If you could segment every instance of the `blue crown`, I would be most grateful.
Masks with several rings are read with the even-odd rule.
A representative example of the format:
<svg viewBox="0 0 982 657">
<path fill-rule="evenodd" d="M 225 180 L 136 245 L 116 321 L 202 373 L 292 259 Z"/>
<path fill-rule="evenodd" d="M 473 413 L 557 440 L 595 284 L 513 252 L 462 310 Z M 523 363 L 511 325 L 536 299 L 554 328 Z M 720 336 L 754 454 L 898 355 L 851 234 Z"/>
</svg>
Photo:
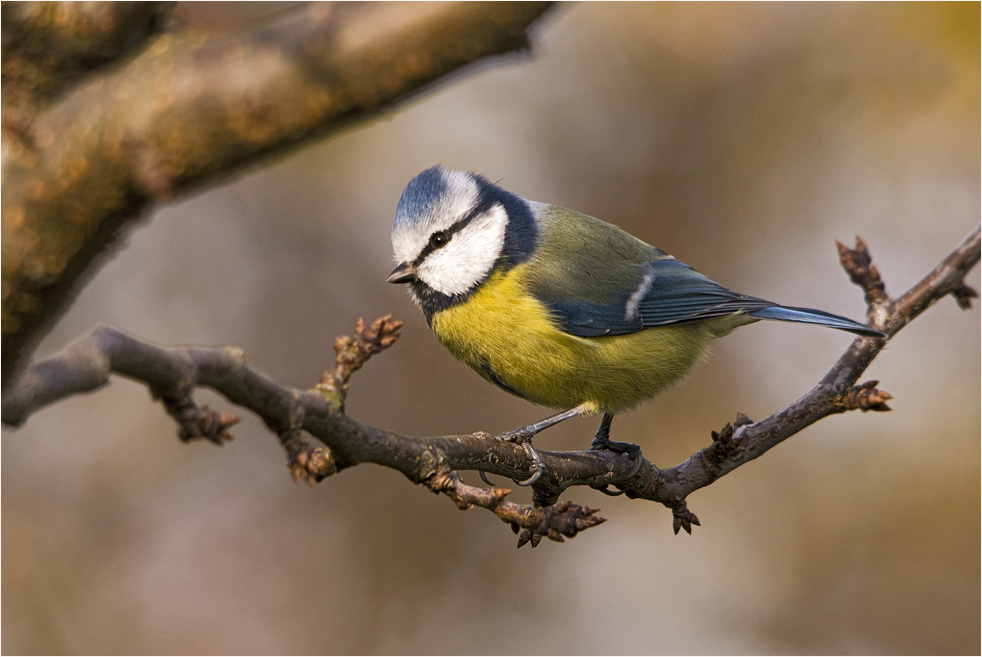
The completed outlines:
<svg viewBox="0 0 982 657">
<path fill-rule="evenodd" d="M 417 223 L 424 218 L 431 212 L 434 202 L 447 192 L 446 180 L 443 175 L 444 168 L 440 165 L 436 165 L 420 173 L 410 181 L 403 192 L 397 207 L 394 222 L 395 226 Z"/>
</svg>

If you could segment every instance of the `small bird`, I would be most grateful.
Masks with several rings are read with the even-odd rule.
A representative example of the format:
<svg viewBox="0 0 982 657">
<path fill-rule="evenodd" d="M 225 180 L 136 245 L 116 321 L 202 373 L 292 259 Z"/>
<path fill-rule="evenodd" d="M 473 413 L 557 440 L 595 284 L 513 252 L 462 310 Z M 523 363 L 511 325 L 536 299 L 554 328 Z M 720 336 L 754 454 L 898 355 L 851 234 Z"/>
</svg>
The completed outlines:
<svg viewBox="0 0 982 657">
<path fill-rule="evenodd" d="M 785 306 L 730 291 L 670 255 L 601 220 L 553 205 L 525 200 L 493 184 L 481 175 L 433 166 L 410 180 L 397 206 L 391 237 L 397 265 L 386 281 L 406 285 L 437 338 L 456 357 L 494 385 L 531 402 L 566 411 L 497 437 L 523 445 L 534 463 L 533 476 L 520 484 L 531 485 L 545 470 L 544 462 L 531 445 L 531 436 L 572 416 L 603 415 L 591 449 L 629 450 L 637 447 L 608 440 L 613 415 L 637 406 L 682 379 L 715 340 L 738 327 L 764 319 L 816 324 L 876 338 L 884 334 L 852 320 L 817 310 Z"/>
</svg>

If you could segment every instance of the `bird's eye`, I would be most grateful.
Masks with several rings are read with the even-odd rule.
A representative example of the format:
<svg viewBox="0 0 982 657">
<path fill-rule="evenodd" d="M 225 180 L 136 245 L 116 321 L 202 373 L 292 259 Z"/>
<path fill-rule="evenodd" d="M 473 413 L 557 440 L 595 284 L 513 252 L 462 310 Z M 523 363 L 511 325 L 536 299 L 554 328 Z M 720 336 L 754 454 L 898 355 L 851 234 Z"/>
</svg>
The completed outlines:
<svg viewBox="0 0 982 657">
<path fill-rule="evenodd" d="M 444 231 L 437 231 L 430 236 L 429 242 L 430 246 L 436 249 L 443 247 L 450 241 L 450 236 Z"/>
</svg>

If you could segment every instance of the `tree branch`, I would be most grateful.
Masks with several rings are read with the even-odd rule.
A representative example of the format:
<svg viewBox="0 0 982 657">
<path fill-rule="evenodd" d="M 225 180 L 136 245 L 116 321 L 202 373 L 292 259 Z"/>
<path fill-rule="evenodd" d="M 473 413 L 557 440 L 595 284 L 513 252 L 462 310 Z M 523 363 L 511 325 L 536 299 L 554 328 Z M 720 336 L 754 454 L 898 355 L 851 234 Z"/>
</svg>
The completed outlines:
<svg viewBox="0 0 982 657">
<path fill-rule="evenodd" d="M 88 74 L 135 51 L 163 28 L 177 2 L 94 2 L 72 3 L 38 2 L 4 2 L 2 6 L 2 71 L 3 109 L 5 128 L 13 123 L 25 126 L 30 124 L 29 116 L 67 89 L 78 84 Z"/>
<path fill-rule="evenodd" d="M 528 48 L 527 29 L 549 8 L 549 3 L 449 3 L 317 3 L 271 26 L 213 40 L 195 34 L 169 33 L 153 39 L 139 55 L 98 77 L 90 76 L 41 110 L 4 123 L 2 223 L 2 377 L 5 382 L 69 300 L 98 257 L 114 244 L 121 228 L 153 204 L 209 182 L 411 98 L 440 79 L 481 58 Z M 48 85 L 60 92 L 72 67 L 52 63 L 44 69 L 59 80 Z M 4 68 L 4 110 L 18 83 L 32 76 L 8 77 Z M 36 94 L 28 88 L 31 99 L 53 97 L 54 90 Z M 106 29 L 101 35 L 111 41 L 120 30 Z M 69 50 L 75 63 L 80 48 Z M 4 24 L 5 50 L 10 32 Z M 15 61 L 36 62 L 26 55 Z"/>
<path fill-rule="evenodd" d="M 32 412 L 63 397 L 100 388 L 113 372 L 145 382 L 179 424 L 181 440 L 204 438 L 220 444 L 237 418 L 197 406 L 191 396 L 196 386 L 215 389 L 233 403 L 254 411 L 280 439 L 288 455 L 288 466 L 295 480 L 318 481 L 341 469 L 368 462 L 396 469 L 413 481 L 450 497 L 460 509 L 477 506 L 489 509 L 520 533 L 519 544 L 537 544 L 543 536 L 557 541 L 605 521 L 592 509 L 557 500 L 571 486 L 616 487 L 630 497 L 659 502 L 672 510 L 675 533 L 700 522 L 686 506 L 687 496 L 762 454 L 805 427 L 829 415 L 855 410 L 887 411 L 890 395 L 876 388 L 876 381 L 856 384 L 869 363 L 899 330 L 940 298 L 954 293 L 960 304 L 976 294 L 964 285 L 964 278 L 980 259 L 979 226 L 925 278 L 896 300 L 890 299 L 861 239 L 853 250 L 839 245 L 843 266 L 868 295 L 870 325 L 887 333 L 887 339 L 858 337 L 817 386 L 786 408 L 757 423 L 742 415 L 713 436 L 713 443 L 675 467 L 661 470 L 636 452 L 621 454 L 606 451 L 540 452 L 548 469 L 533 487 L 535 506 L 508 503 L 506 489 L 469 487 L 459 480 L 456 470 L 479 470 L 515 479 L 527 476 L 532 464 L 522 447 L 483 434 L 422 438 L 413 438 L 359 423 L 343 413 L 349 377 L 372 356 L 395 343 L 401 323 L 385 316 L 366 327 L 360 320 L 354 337 L 335 341 L 336 362 L 313 391 L 303 391 L 280 385 L 246 365 L 241 350 L 234 348 L 162 348 L 134 338 L 110 327 L 101 327 L 56 356 L 30 365 L 3 389 L 2 422 L 21 425 Z M 317 437 L 325 447 L 313 447 L 302 438 L 302 431 Z"/>
</svg>

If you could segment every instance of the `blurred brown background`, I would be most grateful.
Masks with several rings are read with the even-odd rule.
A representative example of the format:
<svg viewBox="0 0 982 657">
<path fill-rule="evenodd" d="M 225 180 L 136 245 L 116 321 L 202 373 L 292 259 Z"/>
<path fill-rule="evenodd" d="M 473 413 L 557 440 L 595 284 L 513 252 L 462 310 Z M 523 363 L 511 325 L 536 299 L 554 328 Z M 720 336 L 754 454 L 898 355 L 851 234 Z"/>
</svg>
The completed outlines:
<svg viewBox="0 0 982 657">
<path fill-rule="evenodd" d="M 569 498 L 602 509 L 609 522 L 568 542 L 517 551 L 509 529 L 482 509 L 463 513 L 391 471 L 363 464 L 309 489 L 291 483 L 279 444 L 250 415 L 226 448 L 178 442 L 172 422 L 142 387 L 119 378 L 103 391 L 48 408 L 2 438 L 2 650 L 6 653 L 977 653 L 980 643 L 980 315 L 946 299 L 902 332 L 867 373 L 895 396 L 892 413 L 830 417 L 688 500 L 704 524 L 691 535 L 673 536 L 667 509 L 579 489 Z M 401 342 L 354 377 L 347 412 L 362 421 L 415 435 L 507 430 L 547 414 L 488 385 L 441 348 L 401 289 L 383 282 L 392 265 L 388 234 L 399 193 L 412 176 L 435 163 L 478 171 L 524 197 L 570 207 L 616 223 L 739 292 L 862 318 L 863 299 L 838 266 L 833 240 L 866 239 L 891 293 L 900 293 L 929 271 L 980 219 L 980 13 L 979 4 L 604 4 L 563 5 L 537 27 L 534 57 L 478 70 L 396 112 L 156 211 L 99 272 L 37 353 L 43 357 L 103 321 L 158 343 L 239 344 L 252 364 L 289 385 L 310 387 L 332 359 L 331 341 L 356 321 L 392 312 L 408 321 Z M 738 330 L 676 392 L 614 422 L 615 439 L 642 443 L 646 456 L 667 467 L 685 459 L 740 410 L 757 419 L 785 406 L 820 378 L 851 338 L 833 330 L 770 323 Z M 230 29 L 283 6 L 203 3 L 182 8 L 188 21 L 204 29 Z M 584 419 L 550 430 L 537 441 L 544 450 L 584 448 L 596 421 Z M 225 409 L 225 402 L 205 392 L 201 400 Z M 979 288 L 978 268 L 966 282 Z"/>
</svg>

